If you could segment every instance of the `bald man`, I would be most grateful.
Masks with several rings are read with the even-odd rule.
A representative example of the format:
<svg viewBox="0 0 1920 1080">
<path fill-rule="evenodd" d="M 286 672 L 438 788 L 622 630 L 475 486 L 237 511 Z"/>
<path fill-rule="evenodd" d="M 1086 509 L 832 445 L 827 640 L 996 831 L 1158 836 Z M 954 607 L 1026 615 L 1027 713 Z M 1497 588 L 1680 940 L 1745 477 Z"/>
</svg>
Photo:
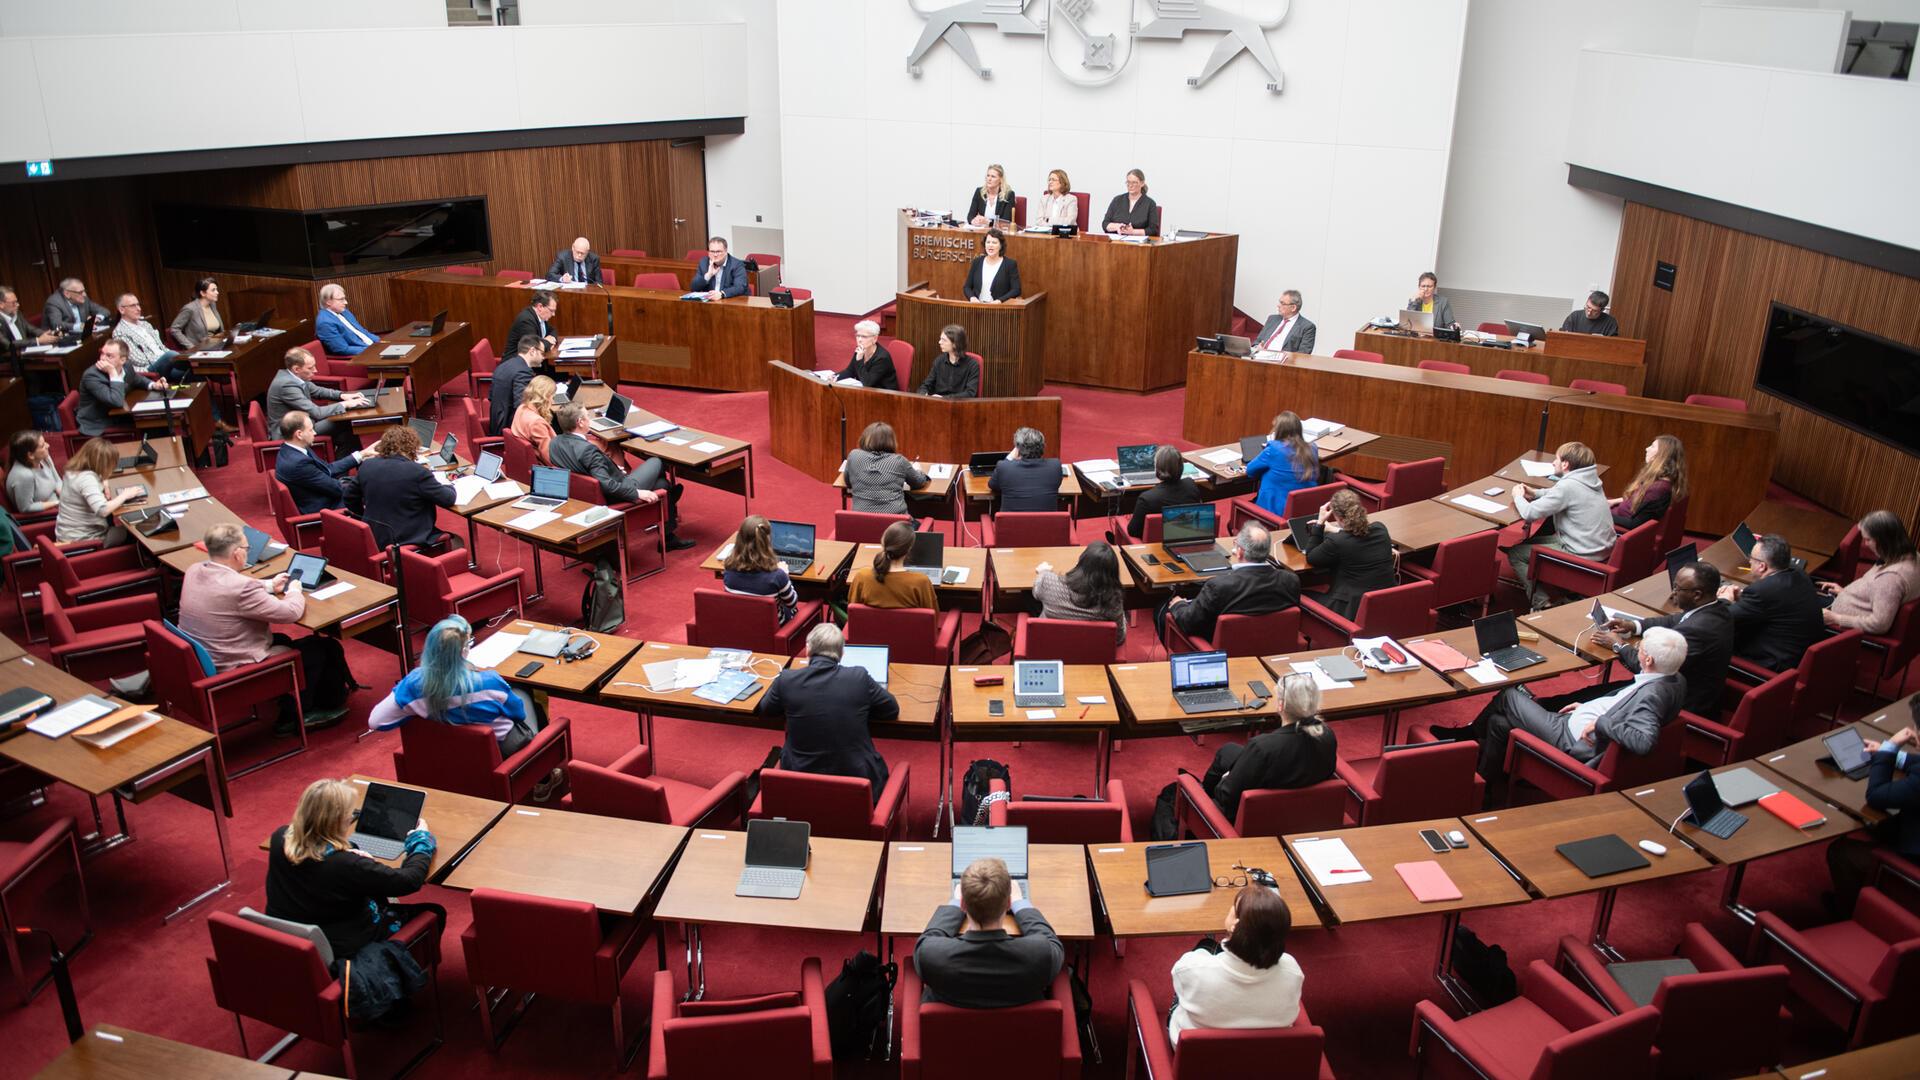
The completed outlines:
<svg viewBox="0 0 1920 1080">
<path fill-rule="evenodd" d="M 583 282 L 608 284 L 602 279 L 599 256 L 592 251 L 590 241 L 585 237 L 577 237 L 569 249 L 558 252 L 546 275 L 549 280 L 568 282 Z"/>
</svg>

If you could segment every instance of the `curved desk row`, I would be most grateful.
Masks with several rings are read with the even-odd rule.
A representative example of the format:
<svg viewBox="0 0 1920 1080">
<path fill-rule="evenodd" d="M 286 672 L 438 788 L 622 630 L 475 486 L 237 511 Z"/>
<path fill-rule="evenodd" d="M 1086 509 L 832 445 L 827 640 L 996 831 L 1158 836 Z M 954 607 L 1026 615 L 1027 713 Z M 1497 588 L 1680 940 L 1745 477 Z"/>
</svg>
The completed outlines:
<svg viewBox="0 0 1920 1080">
<path fill-rule="evenodd" d="M 1502 369 L 1519 369 L 1546 375 L 1552 384 L 1565 387 L 1577 378 L 1624 384 L 1629 394 L 1641 394 L 1646 373 L 1644 340 L 1581 334 L 1550 330 L 1544 339 L 1527 348 L 1504 348 L 1461 342 L 1438 341 L 1430 334 L 1404 334 L 1363 327 L 1355 332 L 1353 349 L 1379 353 L 1391 364 L 1415 368 L 1422 360 L 1440 360 L 1468 365 L 1475 375 L 1493 377 Z M 1501 334 L 1498 339 L 1511 343 L 1513 339 Z"/>
</svg>

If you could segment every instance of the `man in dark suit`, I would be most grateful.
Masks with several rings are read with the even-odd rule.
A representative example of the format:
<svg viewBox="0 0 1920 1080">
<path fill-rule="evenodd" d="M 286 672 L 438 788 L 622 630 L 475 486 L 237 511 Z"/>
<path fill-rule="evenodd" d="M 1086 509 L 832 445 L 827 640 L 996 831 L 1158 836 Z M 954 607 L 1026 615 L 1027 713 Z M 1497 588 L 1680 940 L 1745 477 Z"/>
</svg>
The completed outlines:
<svg viewBox="0 0 1920 1080">
<path fill-rule="evenodd" d="M 1047 921 L 1011 879 L 1002 860 L 984 857 L 967 866 L 956 886 L 951 902 L 936 909 L 915 946 L 914 965 L 923 983 L 922 1001 L 976 1009 L 1009 1008 L 1046 999 L 1064 961 L 1064 948 Z M 1021 934 L 1012 937 L 1003 928 L 1003 920 L 1010 913 Z"/>
<path fill-rule="evenodd" d="M 1878 870 L 1874 849 L 1883 847 L 1909 859 L 1920 859 L 1920 752 L 1916 752 L 1916 731 L 1907 726 L 1883 742 L 1867 740 L 1865 745 L 1871 756 L 1865 795 L 1866 805 L 1889 815 L 1868 828 L 1869 839 L 1837 838 L 1830 845 L 1825 855 L 1835 890 L 1821 898 L 1833 915 L 1843 918 L 1851 912 L 1859 892 Z M 1904 774 L 1898 781 L 1893 777 L 1896 769 Z"/>
<path fill-rule="evenodd" d="M 130 366 L 127 348 L 124 342 L 111 338 L 102 343 L 96 363 L 86 369 L 81 378 L 76 414 L 79 431 L 90 436 L 103 436 L 112 426 L 131 427 L 131 420 L 115 421 L 111 415 L 113 410 L 127 408 L 126 392 L 130 390 L 166 390 L 169 386 L 163 379 L 150 379 Z"/>
<path fill-rule="evenodd" d="M 457 500 L 454 485 L 440 483 L 428 468 L 414 460 L 420 449 L 419 437 L 409 427 L 390 428 L 368 456 L 363 457 L 357 476 L 345 485 L 348 510 L 368 523 L 382 549 L 395 544 L 462 547 L 458 539 L 436 527 L 437 508 L 452 508 Z"/>
<path fill-rule="evenodd" d="M 866 387 L 899 390 L 895 361 L 889 351 L 878 343 L 880 326 L 871 320 L 862 320 L 854 326 L 855 349 L 849 364 L 836 377 L 840 380 L 854 380 Z"/>
<path fill-rule="evenodd" d="M 79 279 L 70 277 L 60 281 L 58 289 L 47 298 L 43 308 L 43 324 L 46 329 L 57 330 L 64 336 L 73 337 L 83 332 L 87 318 L 92 317 L 103 324 L 111 314 L 105 307 L 89 299 L 86 287 Z"/>
<path fill-rule="evenodd" d="M 862 667 L 840 665 L 845 643 L 841 628 L 829 622 L 814 627 L 807 637 L 807 665 L 782 671 L 770 684 L 757 709 L 766 716 L 784 716 L 785 739 L 780 758 L 781 770 L 863 778 L 869 781 L 876 804 L 889 776 L 888 764 L 873 745 L 870 724 L 895 720 L 899 712 L 897 700 Z"/>
<path fill-rule="evenodd" d="M 541 364 L 544 349 L 537 337 L 528 336 L 521 339 L 519 350 L 509 354 L 494 370 L 490 388 L 488 432 L 493 435 L 501 434 L 511 424 L 514 413 L 521 403 L 524 390 L 535 374 L 534 368 Z"/>
<path fill-rule="evenodd" d="M 556 436 L 548 443 L 548 456 L 552 466 L 592 477 L 598 481 L 604 499 L 611 504 L 632 502 L 647 505 L 657 502 L 656 488 L 660 487 L 664 471 L 662 459 L 648 458 L 629 475 L 589 438 L 591 431 L 591 412 L 580 405 L 569 403 L 554 408 L 552 418 Z M 694 546 L 694 542 L 677 537 L 677 502 L 681 485 L 674 483 L 670 490 L 666 543 L 669 550 L 683 550 Z"/>
<path fill-rule="evenodd" d="M 1804 652 L 1824 635 L 1821 595 L 1803 570 L 1794 567 L 1791 545 L 1783 536 L 1768 535 L 1757 538 L 1750 553 L 1752 582 L 1743 588 L 1729 583 L 1720 588 L 1718 596 L 1730 603 L 1735 633 L 1735 655 L 1777 672 L 1795 666 Z"/>
<path fill-rule="evenodd" d="M 704 293 L 708 301 L 746 295 L 749 291 L 746 267 L 743 261 L 728 254 L 727 240 L 717 236 L 709 239 L 707 259 L 698 262 L 689 292 Z"/>
<path fill-rule="evenodd" d="M 1569 313 L 1560 329 L 1566 332 L 1574 332 L 1607 336 L 1619 336 L 1619 325 L 1616 318 L 1606 311 L 1611 299 L 1604 291 L 1596 290 L 1591 292 L 1582 310 Z"/>
<path fill-rule="evenodd" d="M 591 250 L 590 241 L 585 237 L 577 237 L 569 249 L 558 252 L 546 276 L 550 280 L 607 284 L 601 274 L 599 255 Z"/>
<path fill-rule="evenodd" d="M 556 294 L 542 291 L 535 293 L 531 304 L 517 315 L 511 326 L 507 339 L 505 355 L 509 357 L 519 354 L 522 344 L 530 339 L 542 344 L 542 350 L 558 343 L 558 337 L 550 325 L 557 308 Z M 519 404 L 517 397 L 513 405 Z M 533 363 L 538 366 L 538 358 Z"/>
<path fill-rule="evenodd" d="M 316 436 L 311 418 L 302 411 L 292 410 L 282 416 L 280 430 L 284 441 L 276 456 L 275 477 L 288 488 L 299 514 L 312 514 L 324 509 L 339 509 L 345 506 L 345 491 L 339 479 L 358 467 L 360 452 L 349 453 L 332 462 L 321 461 L 313 452 Z"/>
<path fill-rule="evenodd" d="M 1235 537 L 1228 570 L 1211 575 L 1194 598 L 1176 597 L 1156 613 L 1156 622 L 1163 641 L 1168 620 L 1184 634 L 1205 637 L 1212 636 L 1219 616 L 1226 614 L 1265 614 L 1296 606 L 1300 593 L 1300 581 L 1295 572 L 1271 562 L 1271 536 L 1267 529 L 1256 522 L 1247 522 Z"/>
<path fill-rule="evenodd" d="M 998 499 L 998 511 L 1043 512 L 1058 511 L 1060 504 L 1059 490 L 1063 476 L 1059 459 L 1046 456 L 1045 436 L 1035 428 L 1021 427 L 1014 434 L 1014 449 L 1007 458 L 997 463 L 989 479 L 989 489 Z"/>
<path fill-rule="evenodd" d="M 1595 645 L 1611 649 L 1629 672 L 1639 673 L 1638 652 L 1623 639 L 1628 635 L 1642 635 L 1649 628 L 1663 627 L 1677 631 L 1687 640 L 1687 660 L 1679 673 L 1686 679 L 1687 692 L 1683 707 L 1700 716 L 1717 717 L 1724 683 L 1734 647 L 1734 623 L 1727 605 L 1715 596 L 1720 583 L 1719 569 L 1708 563 L 1692 562 L 1679 569 L 1674 578 L 1669 604 L 1680 609 L 1677 614 L 1641 619 L 1615 619 L 1591 637 Z M 1599 688 L 1586 694 L 1597 697 Z"/>
<path fill-rule="evenodd" d="M 57 330 L 35 331 L 21 314 L 18 293 L 11 287 L 0 285 L 0 360 L 5 360 L 17 376 L 22 371 L 21 362 L 22 350 L 32 346 L 54 344 L 60 336 Z"/>
<path fill-rule="evenodd" d="M 1254 341 L 1255 348 L 1261 352 L 1311 354 L 1316 344 L 1317 332 L 1316 325 L 1302 315 L 1302 296 L 1299 291 L 1290 289 L 1281 293 L 1276 313 L 1268 318 Z"/>
</svg>

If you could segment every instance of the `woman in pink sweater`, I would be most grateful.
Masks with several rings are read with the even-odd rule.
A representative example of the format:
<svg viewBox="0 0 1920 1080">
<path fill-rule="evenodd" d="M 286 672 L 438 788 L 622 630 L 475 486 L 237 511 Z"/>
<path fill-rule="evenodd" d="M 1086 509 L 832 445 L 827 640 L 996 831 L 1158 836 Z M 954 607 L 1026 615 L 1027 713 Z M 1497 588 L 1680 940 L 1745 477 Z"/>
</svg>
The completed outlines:
<svg viewBox="0 0 1920 1080">
<path fill-rule="evenodd" d="M 1825 625 L 1836 628 L 1857 628 L 1868 634 L 1888 633 L 1901 606 L 1920 595 L 1920 566 L 1913 541 L 1903 522 L 1889 510 L 1873 511 L 1858 523 L 1860 531 L 1876 560 L 1874 567 L 1845 587 L 1829 582 L 1819 582 L 1819 589 L 1834 598 L 1824 614 Z"/>
</svg>

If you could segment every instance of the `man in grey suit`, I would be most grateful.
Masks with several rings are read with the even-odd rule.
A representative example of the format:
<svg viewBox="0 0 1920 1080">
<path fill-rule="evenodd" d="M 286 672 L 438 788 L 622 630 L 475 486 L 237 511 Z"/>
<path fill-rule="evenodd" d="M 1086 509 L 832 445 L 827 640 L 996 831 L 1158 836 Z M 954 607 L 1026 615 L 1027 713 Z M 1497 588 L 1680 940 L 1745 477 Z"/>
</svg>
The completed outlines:
<svg viewBox="0 0 1920 1080">
<path fill-rule="evenodd" d="M 1448 297 L 1437 294 L 1437 276 L 1432 270 L 1419 275 L 1417 294 L 1407 302 L 1406 308 L 1416 311 L 1430 311 L 1433 316 L 1433 326 L 1450 327 L 1456 326 Z"/>
<path fill-rule="evenodd" d="M 1290 289 L 1283 292 L 1278 301 L 1276 313 L 1268 318 L 1254 340 L 1255 350 L 1267 353 L 1289 353 L 1310 354 L 1314 351 L 1317 333 L 1316 325 L 1302 315 L 1302 296 L 1299 291 Z"/>
<path fill-rule="evenodd" d="M 371 403 L 366 396 L 357 392 L 346 393 L 311 382 L 317 371 L 317 360 L 305 348 L 293 348 L 286 353 L 284 369 L 275 375 L 266 394 L 268 432 L 271 437 L 286 438 L 280 430 L 281 419 L 289 411 L 300 410 L 314 421 L 314 431 L 333 440 L 337 454 L 361 447 L 350 422 L 332 419 L 349 410 Z"/>
<path fill-rule="evenodd" d="M 591 250 L 590 241 L 585 237 L 577 237 L 570 248 L 557 253 L 546 276 L 550 281 L 581 282 L 608 284 L 602 279 L 599 256 Z"/>
<path fill-rule="evenodd" d="M 955 888 L 952 902 L 937 908 L 915 946 L 914 963 L 924 987 L 922 1000 L 975 1009 L 1008 1008 L 1046 999 L 1064 960 L 1064 947 L 1045 918 L 1014 885 L 1002 860 L 984 857 L 967 866 Z M 1003 928 L 1002 919 L 1010 912 L 1021 934 L 1011 937 Z"/>
<path fill-rule="evenodd" d="M 79 279 L 70 277 L 60 281 L 58 290 L 48 297 L 43 308 L 43 325 L 47 329 L 60 331 L 64 335 L 77 335 L 83 331 L 86 320 L 90 315 L 103 324 L 111 313 L 103 306 L 89 299 L 85 286 Z"/>
<path fill-rule="evenodd" d="M 82 374 L 75 417 L 80 431 L 89 436 L 103 436 L 113 423 L 112 410 L 127 408 L 126 390 L 168 389 L 165 379 L 151 379 L 130 367 L 126 342 L 116 338 L 111 338 L 101 344 L 99 359 Z M 122 422 L 121 427 L 131 426 L 126 422 Z"/>
<path fill-rule="evenodd" d="M 610 503 L 633 502 L 648 506 L 658 501 L 655 491 L 661 485 L 664 469 L 660 458 L 649 458 L 631 473 L 627 473 L 588 437 L 591 432 L 591 413 L 585 408 L 571 402 L 554 408 L 552 418 L 556 436 L 548 443 L 548 457 L 553 467 L 593 477 L 599 483 L 603 497 Z M 680 485 L 676 482 L 671 486 L 667 522 L 667 546 L 670 552 L 694 547 L 694 542 L 677 537 L 677 504 Z"/>
</svg>

